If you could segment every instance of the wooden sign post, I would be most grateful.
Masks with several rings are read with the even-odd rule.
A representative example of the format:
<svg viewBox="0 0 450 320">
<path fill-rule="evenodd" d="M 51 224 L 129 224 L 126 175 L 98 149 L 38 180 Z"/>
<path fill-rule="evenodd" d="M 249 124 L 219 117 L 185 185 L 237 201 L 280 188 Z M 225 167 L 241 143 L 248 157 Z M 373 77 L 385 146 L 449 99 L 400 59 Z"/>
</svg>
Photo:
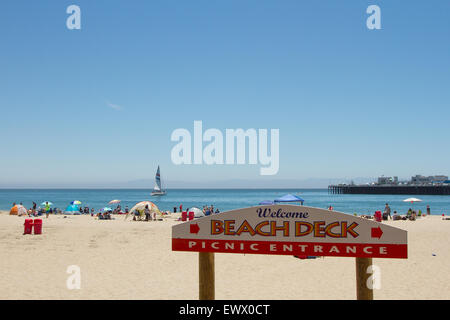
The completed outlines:
<svg viewBox="0 0 450 320">
<path fill-rule="evenodd" d="M 214 253 L 210 252 L 199 252 L 199 300 L 215 300 L 215 276 L 214 257 Z"/>
<path fill-rule="evenodd" d="M 372 264 L 372 258 L 407 258 L 407 231 L 384 224 L 339 212 L 310 207 L 293 205 L 271 205 L 245 208 L 208 216 L 195 220 L 179 224 L 172 227 L 172 250 L 199 252 L 199 300 L 215 299 L 214 252 L 304 256 L 329 256 L 356 257 L 356 269 L 357 299 L 373 300 L 373 288 L 371 284 L 372 279 L 368 269 Z"/>
<path fill-rule="evenodd" d="M 369 288 L 370 274 L 367 272 L 369 267 L 372 266 L 372 258 L 359 258 L 355 258 L 356 262 L 356 284 L 357 300 L 373 300 L 373 289 L 372 282 Z"/>
</svg>

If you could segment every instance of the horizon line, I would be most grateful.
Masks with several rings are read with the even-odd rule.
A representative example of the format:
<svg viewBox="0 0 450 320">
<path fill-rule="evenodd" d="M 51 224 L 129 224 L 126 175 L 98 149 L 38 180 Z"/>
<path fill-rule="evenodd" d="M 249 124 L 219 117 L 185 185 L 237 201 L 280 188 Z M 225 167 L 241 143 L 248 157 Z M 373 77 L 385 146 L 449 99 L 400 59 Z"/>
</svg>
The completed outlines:
<svg viewBox="0 0 450 320">
<path fill-rule="evenodd" d="M 120 189 L 137 190 L 147 190 L 151 191 L 153 188 L 133 187 L 110 187 L 112 188 L 104 187 L 16 187 L 12 188 L 0 187 L 0 190 L 31 190 L 29 189 L 38 190 L 75 190 L 79 189 L 98 190 L 116 190 Z M 276 189 L 283 190 L 309 189 L 313 189 L 324 190 L 329 188 L 327 187 L 297 187 L 299 188 L 289 187 L 284 188 L 282 187 L 265 188 L 251 187 L 212 187 L 195 187 L 191 188 L 165 188 L 165 190 L 246 190 L 250 189 L 265 190 L 272 190 Z"/>
</svg>

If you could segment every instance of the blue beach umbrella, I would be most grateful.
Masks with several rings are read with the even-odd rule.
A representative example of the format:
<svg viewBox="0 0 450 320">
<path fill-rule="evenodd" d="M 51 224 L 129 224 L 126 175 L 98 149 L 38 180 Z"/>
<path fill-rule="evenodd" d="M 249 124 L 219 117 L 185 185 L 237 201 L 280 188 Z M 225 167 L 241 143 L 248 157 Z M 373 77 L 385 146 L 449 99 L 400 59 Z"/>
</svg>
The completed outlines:
<svg viewBox="0 0 450 320">
<path fill-rule="evenodd" d="M 69 205 L 68 205 L 64 213 L 70 215 L 78 215 L 80 214 L 79 210 L 79 206 L 77 205 L 71 204 Z"/>
<path fill-rule="evenodd" d="M 104 212 L 113 211 L 112 209 L 108 207 L 105 207 L 100 210 L 100 211 Z"/>
</svg>

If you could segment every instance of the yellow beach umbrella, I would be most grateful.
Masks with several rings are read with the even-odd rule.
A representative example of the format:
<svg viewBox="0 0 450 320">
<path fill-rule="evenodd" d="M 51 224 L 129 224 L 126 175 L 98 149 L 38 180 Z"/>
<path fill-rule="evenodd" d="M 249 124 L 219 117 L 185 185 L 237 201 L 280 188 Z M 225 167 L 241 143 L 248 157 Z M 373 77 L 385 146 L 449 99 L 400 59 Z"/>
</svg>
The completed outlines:
<svg viewBox="0 0 450 320">
<path fill-rule="evenodd" d="M 162 216 L 162 215 L 159 209 L 153 202 L 149 201 L 142 201 L 133 206 L 125 218 L 130 214 L 135 214 L 133 213 L 137 212 L 141 215 L 143 215 L 147 204 L 150 211 L 150 213 L 155 213 L 160 216 Z"/>
</svg>

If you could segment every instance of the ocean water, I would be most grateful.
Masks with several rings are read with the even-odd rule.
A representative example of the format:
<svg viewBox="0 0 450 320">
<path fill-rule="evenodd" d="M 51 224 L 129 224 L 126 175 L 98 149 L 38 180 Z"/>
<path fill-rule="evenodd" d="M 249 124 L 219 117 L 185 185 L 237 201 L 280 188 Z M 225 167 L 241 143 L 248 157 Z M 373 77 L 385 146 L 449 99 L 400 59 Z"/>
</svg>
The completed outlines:
<svg viewBox="0 0 450 320">
<path fill-rule="evenodd" d="M 54 207 L 65 209 L 72 200 L 80 200 L 82 205 L 98 210 L 106 206 L 114 208 L 114 206 L 109 206 L 108 202 L 114 199 L 120 199 L 123 209 L 126 205 L 130 208 L 138 202 L 146 200 L 152 201 L 163 211 L 170 210 L 182 204 L 184 208 L 195 206 L 201 208 L 205 205 L 213 205 L 221 211 L 253 206 L 264 200 L 272 200 L 289 193 L 297 195 L 305 200 L 304 205 L 322 208 L 328 208 L 331 204 L 336 211 L 361 214 L 372 214 L 377 210 L 383 211 L 386 202 L 390 204 L 392 211 L 396 210 L 402 215 L 410 208 L 426 212 L 426 206 L 430 205 L 431 213 L 435 215 L 450 214 L 450 196 L 394 195 L 353 195 L 329 194 L 327 189 L 219 189 L 170 189 L 166 196 L 156 197 L 149 196 L 152 190 L 138 189 L 0 189 L 0 210 L 9 210 L 14 202 L 21 203 L 28 208 L 35 202 L 39 205 L 46 200 L 52 202 Z M 412 204 L 403 202 L 404 198 L 415 197 L 424 201 Z"/>
</svg>

